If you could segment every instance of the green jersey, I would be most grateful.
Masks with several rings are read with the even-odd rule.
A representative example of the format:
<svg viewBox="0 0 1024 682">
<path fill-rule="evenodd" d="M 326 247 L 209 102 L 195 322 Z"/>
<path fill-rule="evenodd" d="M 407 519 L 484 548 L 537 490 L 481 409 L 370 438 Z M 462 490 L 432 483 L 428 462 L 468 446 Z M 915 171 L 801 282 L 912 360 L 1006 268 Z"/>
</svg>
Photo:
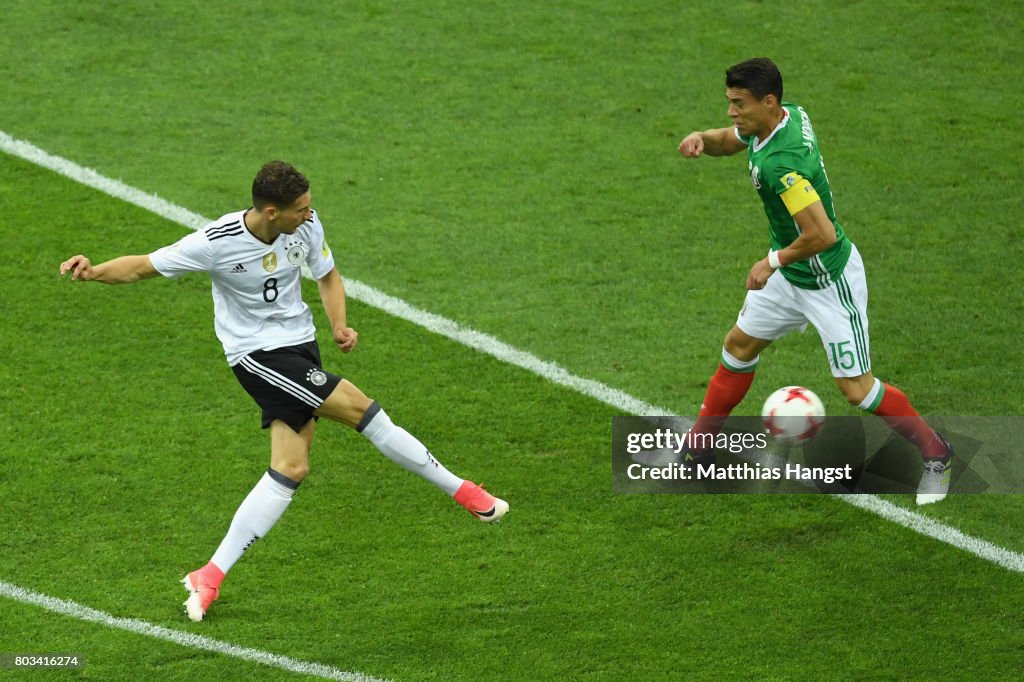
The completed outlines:
<svg viewBox="0 0 1024 682">
<path fill-rule="evenodd" d="M 797 239 L 801 231 L 793 215 L 820 198 L 828 217 L 835 228 L 837 240 L 829 249 L 807 260 L 788 264 L 781 268 L 782 275 L 795 286 L 806 289 L 825 289 L 841 275 L 853 247 L 835 216 L 831 191 L 816 137 L 806 112 L 799 105 L 783 102 L 784 119 L 764 141 L 752 136 L 738 136 L 748 147 L 748 167 L 752 183 L 762 201 L 769 223 L 771 249 L 783 249 Z"/>
</svg>

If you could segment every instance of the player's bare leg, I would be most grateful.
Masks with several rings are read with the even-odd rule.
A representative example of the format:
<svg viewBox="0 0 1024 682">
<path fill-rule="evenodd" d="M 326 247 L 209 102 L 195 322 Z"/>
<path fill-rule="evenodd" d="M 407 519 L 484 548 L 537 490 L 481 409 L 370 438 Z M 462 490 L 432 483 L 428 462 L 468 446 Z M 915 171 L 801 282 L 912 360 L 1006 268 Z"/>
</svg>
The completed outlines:
<svg viewBox="0 0 1024 682">
<path fill-rule="evenodd" d="M 934 431 L 917 412 L 902 391 L 875 378 L 870 371 L 856 377 L 837 377 L 836 381 L 841 391 L 851 404 L 881 417 L 891 428 L 916 446 L 920 451 L 923 461 L 923 471 L 917 493 L 917 504 L 928 504 L 942 500 L 947 495 L 951 479 L 953 449 L 951 444 Z"/>
<path fill-rule="evenodd" d="M 296 489 L 309 472 L 308 455 L 315 429 L 315 420 L 310 420 L 297 432 L 280 419 L 270 424 L 271 446 L 271 466 L 237 509 L 226 535 L 209 563 L 205 566 L 187 575 L 182 582 L 189 595 L 185 605 L 189 618 L 195 621 L 203 620 L 211 604 L 219 595 L 219 588 L 226 574 L 248 548 L 271 529 L 287 508 Z"/>
<path fill-rule="evenodd" d="M 271 445 L 271 469 L 280 473 L 292 480 L 301 483 L 309 473 L 309 452 L 311 448 L 315 431 L 316 420 L 310 420 L 299 432 L 295 432 L 292 428 L 280 420 L 276 420 L 271 423 L 270 429 Z"/>
<path fill-rule="evenodd" d="M 368 397 L 357 387 L 347 380 L 343 379 L 315 413 L 318 416 L 342 423 L 353 428 L 358 426 L 363 416 L 374 401 Z"/>
<path fill-rule="evenodd" d="M 359 389 L 347 380 L 342 380 L 317 411 L 317 415 L 349 425 L 368 438 L 381 453 L 394 462 L 427 480 L 443 490 L 476 517 L 486 522 L 498 521 L 508 510 L 508 503 L 490 494 L 480 486 L 456 476 L 444 467 L 421 442 L 401 427 L 394 424 L 377 402 L 370 399 Z"/>
<path fill-rule="evenodd" d="M 870 371 L 857 377 L 835 377 L 836 384 L 847 401 L 854 406 L 859 406 L 864 400 L 873 387 L 876 379 Z"/>
<path fill-rule="evenodd" d="M 738 327 L 734 325 L 726 335 L 723 344 L 725 350 L 738 360 L 745 362 L 756 361 L 762 351 L 770 345 L 772 341 L 751 336 Z"/>
</svg>

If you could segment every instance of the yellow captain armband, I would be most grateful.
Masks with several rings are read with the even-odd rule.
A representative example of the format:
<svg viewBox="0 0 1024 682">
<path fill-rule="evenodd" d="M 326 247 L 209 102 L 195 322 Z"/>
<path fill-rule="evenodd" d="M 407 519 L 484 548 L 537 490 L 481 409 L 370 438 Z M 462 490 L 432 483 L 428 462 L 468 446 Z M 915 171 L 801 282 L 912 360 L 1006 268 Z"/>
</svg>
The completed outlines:
<svg viewBox="0 0 1024 682">
<path fill-rule="evenodd" d="M 813 203 L 820 200 L 819 196 L 809 181 L 794 171 L 782 176 L 782 182 L 784 189 L 779 195 L 785 204 L 790 215 L 794 215 Z"/>
</svg>

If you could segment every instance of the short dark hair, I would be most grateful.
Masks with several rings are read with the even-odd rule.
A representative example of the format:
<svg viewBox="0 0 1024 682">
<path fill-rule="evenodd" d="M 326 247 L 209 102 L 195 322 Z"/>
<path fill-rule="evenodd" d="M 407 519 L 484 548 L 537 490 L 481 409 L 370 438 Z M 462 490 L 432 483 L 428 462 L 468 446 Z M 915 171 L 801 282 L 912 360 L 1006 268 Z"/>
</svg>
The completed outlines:
<svg viewBox="0 0 1024 682">
<path fill-rule="evenodd" d="M 309 182 L 302 173 L 286 162 L 274 160 L 264 164 L 254 179 L 252 187 L 252 200 L 255 208 L 260 209 L 269 204 L 281 208 L 289 206 L 309 189 Z"/>
<path fill-rule="evenodd" d="M 760 57 L 750 59 L 730 67 L 726 71 L 726 87 L 748 89 L 757 99 L 762 99 L 769 94 L 774 94 L 781 104 L 783 93 L 783 81 L 781 73 L 777 67 L 769 58 Z"/>
</svg>

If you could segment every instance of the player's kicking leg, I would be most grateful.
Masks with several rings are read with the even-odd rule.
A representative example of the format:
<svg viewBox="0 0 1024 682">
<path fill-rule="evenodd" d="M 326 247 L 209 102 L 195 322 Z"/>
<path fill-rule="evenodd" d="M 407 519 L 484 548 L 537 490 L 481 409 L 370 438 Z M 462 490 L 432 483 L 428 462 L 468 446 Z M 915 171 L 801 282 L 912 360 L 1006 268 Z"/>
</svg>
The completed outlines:
<svg viewBox="0 0 1024 682">
<path fill-rule="evenodd" d="M 421 442 L 401 427 L 394 424 L 377 402 L 372 400 L 350 382 L 342 380 L 315 414 L 349 425 L 372 442 L 377 449 L 389 459 L 440 488 L 474 516 L 484 522 L 497 522 L 509 511 L 509 503 L 488 493 L 482 486 L 460 478 L 445 468 Z"/>
</svg>

